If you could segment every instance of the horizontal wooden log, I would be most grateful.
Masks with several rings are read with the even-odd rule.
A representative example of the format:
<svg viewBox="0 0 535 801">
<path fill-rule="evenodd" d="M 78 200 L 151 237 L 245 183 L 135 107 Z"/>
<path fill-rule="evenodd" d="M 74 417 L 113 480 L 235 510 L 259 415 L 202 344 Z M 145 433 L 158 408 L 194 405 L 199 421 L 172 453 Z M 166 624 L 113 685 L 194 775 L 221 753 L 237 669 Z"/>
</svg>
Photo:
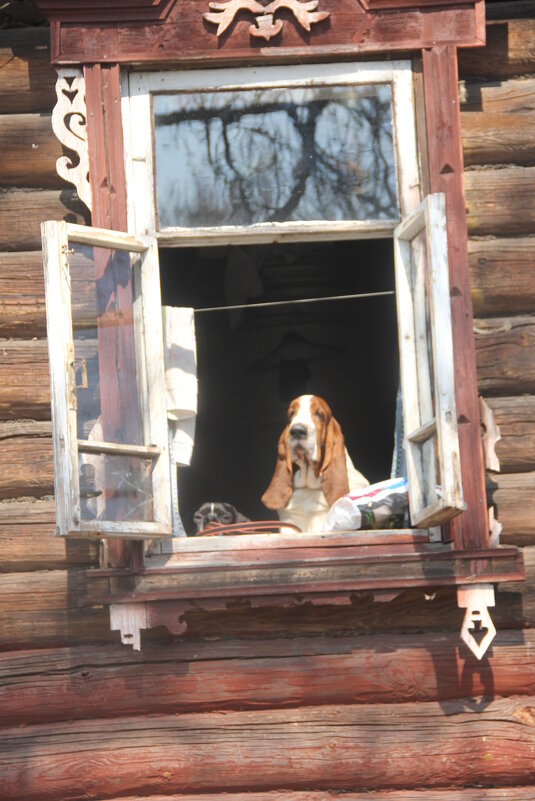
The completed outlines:
<svg viewBox="0 0 535 801">
<path fill-rule="evenodd" d="M 0 340 L 0 419 L 29 418 L 40 420 L 51 420 L 48 360 L 48 348 L 46 340 Z"/>
<path fill-rule="evenodd" d="M 496 451 L 500 464 L 500 472 L 519 472 L 535 470 L 535 397 L 524 395 L 519 397 L 510 397 L 488 398 L 488 404 L 493 412 L 496 422 L 500 429 L 501 439 L 497 442 Z"/>
<path fill-rule="evenodd" d="M 0 253 L 0 337 L 46 336 L 46 317 L 42 253 L 37 251 Z"/>
<path fill-rule="evenodd" d="M 470 280 L 474 314 L 479 315 L 502 315 L 532 312 L 535 307 L 535 238 L 518 237 L 507 239 L 469 239 Z"/>
<path fill-rule="evenodd" d="M 535 229 L 535 203 L 530 200 L 535 195 L 535 167 L 510 167 L 501 169 L 471 170 L 466 171 L 464 176 L 468 231 L 470 235 L 491 235 L 495 236 L 531 234 Z"/>
<path fill-rule="evenodd" d="M 0 116 L 0 141 L 2 141 L 2 159 L 0 163 L 0 186 L 23 187 L 35 187 L 53 189 L 70 186 L 56 173 L 56 161 L 62 154 L 62 146 L 53 133 L 50 114 L 12 114 Z"/>
<path fill-rule="evenodd" d="M 71 566 L 98 566 L 98 543 L 85 540 L 65 539 L 54 535 L 56 525 L 55 514 L 55 503 L 53 498 L 37 500 L 34 497 L 0 502 L 0 561 L 1 569 L 6 572 L 61 569 Z"/>
<path fill-rule="evenodd" d="M 524 315 L 515 317 L 481 319 L 477 317 L 474 321 L 478 384 L 480 391 L 483 395 L 513 395 L 525 393 L 535 393 L 535 315 Z"/>
<path fill-rule="evenodd" d="M 467 49 L 459 51 L 459 70 L 461 77 L 482 77 L 496 80 L 535 73 L 535 31 L 532 19 L 510 19 L 492 20 L 487 24 L 486 35 L 486 46 L 482 48 Z"/>
<path fill-rule="evenodd" d="M 0 193 L 0 202 L 2 206 L 2 214 L 0 218 L 0 251 L 38 250 L 41 246 L 40 223 L 45 220 L 58 220 L 65 219 L 70 222 L 85 224 L 89 223 L 89 213 L 86 207 L 78 198 L 74 189 L 52 190 L 28 190 L 18 189 Z"/>
<path fill-rule="evenodd" d="M 0 499 L 24 496 L 35 496 L 40 497 L 53 494 L 54 486 L 53 457 L 50 422 L 24 421 L 11 421 L 6 423 L 0 423 Z"/>
<path fill-rule="evenodd" d="M 535 162 L 535 112 L 513 114 L 509 113 L 466 112 L 462 114 L 462 140 L 464 160 L 465 165 L 501 164 L 529 164 Z"/>
<path fill-rule="evenodd" d="M 313 606 L 296 596 L 284 606 L 253 608 L 246 602 L 228 601 L 227 608 L 220 611 L 204 610 L 197 601 L 186 609 L 183 618 L 188 628 L 182 639 L 244 637 L 271 637 L 283 634 L 365 634 L 386 632 L 407 633 L 422 631 L 460 631 L 463 614 L 458 607 L 455 590 L 443 588 L 431 593 L 416 589 L 404 592 L 388 603 L 375 602 L 371 593 L 354 593 L 351 604 L 340 606 Z M 70 569 L 0 575 L 0 650 L 79 645 L 98 642 L 118 642 L 119 634 L 109 630 L 109 615 L 107 607 L 85 608 L 80 606 L 87 592 L 85 571 Z M 535 548 L 528 548 L 524 550 L 527 581 L 501 584 L 492 616 L 498 630 L 510 628 L 535 628 Z M 172 638 L 164 628 L 143 632 L 142 644 L 159 638 L 170 642 Z"/>
<path fill-rule="evenodd" d="M 232 801 L 282 801 L 513 801 L 533 801 L 534 786 L 518 787 L 479 788 L 421 790 L 417 789 L 393 791 L 369 790 L 362 792 L 297 791 L 283 790 L 260 792 L 232 793 L 231 798 L 218 793 L 203 793 L 192 795 L 175 794 L 167 795 L 133 796 L 114 798 L 113 801 Z M 106 801 L 112 801 L 109 797 Z"/>
<path fill-rule="evenodd" d="M 535 472 L 520 474 L 492 474 L 487 477 L 487 493 L 489 498 L 496 506 L 496 517 L 503 526 L 500 539 L 503 544 L 528 545 L 535 545 Z"/>
<path fill-rule="evenodd" d="M 488 81 L 468 80 L 460 81 L 459 88 L 459 94 L 461 109 L 461 119 L 468 117 L 471 112 L 484 112 L 490 115 L 526 113 L 535 111 L 535 78 L 526 78 L 501 81 Z"/>
<path fill-rule="evenodd" d="M 40 723 L 87 718 L 242 709 L 291 708 L 309 705 L 398 703 L 531 694 L 535 693 L 535 665 L 532 655 L 535 644 L 535 631 L 499 631 L 486 660 L 477 664 L 455 633 L 389 635 L 386 646 L 384 636 L 273 639 L 264 641 L 145 643 L 141 654 L 119 645 L 0 653 L 0 700 L 3 726 L 36 723 L 36 708 Z"/>
<path fill-rule="evenodd" d="M 298 709 L 154 716 L 48 724 L 3 729 L 0 751 L 4 801 L 51 801 L 60 798 L 114 797 L 131 793 L 227 791 L 294 789 L 311 790 L 328 786 L 333 789 L 432 787 L 462 787 L 467 784 L 529 784 L 535 782 L 535 696 L 484 702 L 476 709 L 461 701 L 404 704 L 306 707 Z M 81 775 L 84 789 L 80 795 Z"/>
<path fill-rule="evenodd" d="M 50 52 L 49 43 L 50 33 L 48 27 L 0 30 L 0 114 L 50 112 L 56 101 L 55 88 L 56 74 L 50 63 Z"/>
</svg>

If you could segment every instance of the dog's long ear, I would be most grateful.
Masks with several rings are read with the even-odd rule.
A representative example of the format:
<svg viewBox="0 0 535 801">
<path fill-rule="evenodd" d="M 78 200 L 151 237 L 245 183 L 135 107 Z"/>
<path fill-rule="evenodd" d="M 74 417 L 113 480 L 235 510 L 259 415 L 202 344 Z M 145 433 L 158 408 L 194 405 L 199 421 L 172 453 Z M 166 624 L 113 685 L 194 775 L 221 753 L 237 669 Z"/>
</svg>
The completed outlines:
<svg viewBox="0 0 535 801">
<path fill-rule="evenodd" d="M 324 456 L 320 471 L 323 492 L 330 506 L 341 497 L 349 492 L 349 487 L 345 451 L 345 441 L 339 424 L 332 416 L 327 427 Z"/>
<path fill-rule="evenodd" d="M 284 508 L 288 503 L 291 497 L 293 490 L 293 471 L 289 446 L 288 441 L 288 427 L 286 427 L 279 438 L 276 464 L 274 474 L 270 484 L 261 499 L 264 505 L 270 509 L 277 509 Z"/>
</svg>

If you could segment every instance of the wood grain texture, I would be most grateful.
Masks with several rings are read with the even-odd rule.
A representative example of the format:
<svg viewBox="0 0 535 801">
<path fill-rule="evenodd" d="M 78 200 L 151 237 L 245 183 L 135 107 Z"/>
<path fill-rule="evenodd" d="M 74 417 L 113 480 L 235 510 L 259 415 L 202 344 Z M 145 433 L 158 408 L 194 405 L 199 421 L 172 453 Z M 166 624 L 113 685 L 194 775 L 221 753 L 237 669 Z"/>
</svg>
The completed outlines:
<svg viewBox="0 0 535 801">
<path fill-rule="evenodd" d="M 468 112 L 462 115 L 462 139 L 465 165 L 502 164 L 532 164 L 535 160 L 535 112 L 518 113 L 513 115 L 509 113 Z"/>
<path fill-rule="evenodd" d="M 393 791 L 369 790 L 362 792 L 350 792 L 309 791 L 303 792 L 287 790 L 271 792 L 260 792 L 232 793 L 232 801 L 512 801 L 533 801 L 535 790 L 533 786 L 517 787 L 516 787 L 447 789 L 421 790 L 417 789 Z M 193 796 L 180 794 L 143 796 L 142 801 L 216 801 L 231 801 L 223 795 L 216 793 L 200 793 Z M 114 798 L 114 801 L 141 801 L 140 795 Z M 104 801 L 112 801 L 108 798 Z"/>
<path fill-rule="evenodd" d="M 478 235 L 507 236 L 532 234 L 535 229 L 535 167 L 509 167 L 500 169 L 468 170 L 464 175 L 468 231 L 470 235 Z"/>
<path fill-rule="evenodd" d="M 487 658 L 480 664 L 474 660 L 455 633 L 401 635 L 381 636 L 276 639 L 259 641 L 144 643 L 140 654 L 120 645 L 0 653 L 0 698 L 3 726 L 36 723 L 36 708 L 40 723 L 78 719 L 241 709 L 294 708 L 307 705 L 396 703 L 533 694 L 535 690 L 535 666 L 532 655 L 535 644 L 535 631 L 499 631 Z"/>
<path fill-rule="evenodd" d="M 461 77 L 478 77 L 496 80 L 535 73 L 535 30 L 532 19 L 519 19 L 490 20 L 486 28 L 486 47 L 460 51 L 459 63 Z"/>
<path fill-rule="evenodd" d="M 1 756 L 4 801 L 54 801 L 58 798 L 108 797 L 133 793 L 224 791 L 282 789 L 314 789 L 328 786 L 334 789 L 433 787 L 488 783 L 494 785 L 529 784 L 535 781 L 535 765 L 532 754 L 535 747 L 535 697 L 527 696 L 475 704 L 457 701 L 419 703 L 308 707 L 297 709 L 151 716 L 100 721 L 80 721 L 3 729 Z"/>
<path fill-rule="evenodd" d="M 46 340 L 0 340 L 0 420 L 7 420 L 17 418 L 31 418 L 39 420 L 50 420 L 50 403 L 48 361 L 48 350 Z"/>
<path fill-rule="evenodd" d="M 478 372 L 478 384 L 480 391 L 484 396 L 535 393 L 535 315 L 520 315 L 511 317 L 477 318 L 474 322 Z"/>
<path fill-rule="evenodd" d="M 70 186 L 58 176 L 56 169 L 56 161 L 62 154 L 62 147 L 52 131 L 51 118 L 48 114 L 13 114 L 9 115 L 0 115 L 0 136 L 3 157 L 0 163 L 0 186 L 9 187 L 35 187 L 51 189 Z"/>
<path fill-rule="evenodd" d="M 38 27 L 34 28 L 14 29 L 0 31 L 0 114 L 29 113 L 49 113 L 55 103 L 55 89 L 56 73 L 50 62 L 50 34 L 47 27 Z"/>
<path fill-rule="evenodd" d="M 52 190 L 31 190 L 18 189 L 7 190 L 0 194 L 0 203 L 2 207 L 2 214 L 0 218 L 0 251 L 19 251 L 38 250 L 41 246 L 40 223 L 45 220 L 64 219 L 70 222 L 84 224 L 88 218 L 87 207 L 79 200 L 74 189 Z"/>
<path fill-rule="evenodd" d="M 500 464 L 500 472 L 520 472 L 535 470 L 535 397 L 526 395 L 518 397 L 504 397 L 488 398 L 488 404 L 494 413 L 495 421 L 500 429 L 501 437 L 496 446 L 496 451 Z"/>
<path fill-rule="evenodd" d="M 46 315 L 44 290 L 42 254 L 39 250 L 34 251 L 15 253 L 0 253 L 0 336 L 8 337 L 33 336 L 44 336 L 46 332 Z"/>
<path fill-rule="evenodd" d="M 199 603 L 192 603 L 183 616 L 189 628 L 178 642 L 207 638 L 264 638 L 303 635 L 327 636 L 404 633 L 427 631 L 459 633 L 462 617 L 454 590 L 443 588 L 427 594 L 430 600 L 425 600 L 424 591 L 416 589 L 407 591 L 388 603 L 374 602 L 371 593 L 354 593 L 348 606 L 312 606 L 298 596 L 286 607 L 264 607 L 252 609 L 246 601 L 228 601 L 227 608 L 220 611 L 203 610 Z M 85 608 L 80 606 L 86 591 L 85 571 L 72 569 L 0 575 L 0 649 L 9 650 L 119 642 L 118 632 L 110 633 L 108 608 Z M 523 582 L 504 583 L 500 585 L 492 617 L 498 630 L 535 628 L 535 548 L 525 548 L 524 552 L 527 580 Z M 164 628 L 142 633 L 142 646 L 155 640 L 169 642 L 173 639 Z"/>
<path fill-rule="evenodd" d="M 490 239 L 471 239 L 468 244 L 470 267 L 471 292 L 475 315 L 502 315 L 532 312 L 535 307 L 535 238 L 525 237 Z"/>
<path fill-rule="evenodd" d="M 467 249 L 467 225 L 463 184 L 463 162 L 458 85 L 457 50 L 452 47 L 435 47 L 422 52 L 430 190 L 445 193 L 446 201 L 449 276 L 454 367 L 456 379 L 455 396 L 463 493 L 467 508 L 463 514 L 449 521 L 449 534 L 458 548 L 485 547 L 488 543 L 488 524 L 484 502 L 484 471 L 477 392 L 476 358 L 472 328 L 472 316 Z"/>
<path fill-rule="evenodd" d="M 309 34 L 287 18 L 282 34 L 268 43 L 262 40 L 252 40 L 249 33 L 250 15 L 243 14 L 218 41 L 213 26 L 203 20 L 202 14 L 207 10 L 203 0 L 189 0 L 176 4 L 163 24 L 113 25 L 106 28 L 97 24 L 91 27 L 91 36 L 87 35 L 82 24 L 58 25 L 52 29 L 52 50 L 54 63 L 131 62 L 175 62 L 191 64 L 209 60 L 213 66 L 227 62 L 260 63 L 283 59 L 295 62 L 305 58 L 319 57 L 324 60 L 381 51 L 405 51 L 438 45 L 474 46 L 481 43 L 480 20 L 473 7 L 408 9 L 394 13 L 390 10 L 366 12 L 358 0 L 324 0 L 320 9 L 330 13 L 330 18 L 314 26 Z"/>
<path fill-rule="evenodd" d="M 39 497 L 49 495 L 54 492 L 54 483 L 52 441 L 50 436 L 25 435 L 4 436 L 0 425 L 0 499 L 24 496 L 32 496 Z"/>
<path fill-rule="evenodd" d="M 488 497 L 496 506 L 496 517 L 503 526 L 499 541 L 505 544 L 513 544 L 526 546 L 535 544 L 535 471 L 521 474 L 492 474 L 487 477 L 487 489 Z"/>
<path fill-rule="evenodd" d="M 0 570 L 7 572 L 26 572 L 36 570 L 56 570 L 74 566 L 98 566 L 98 543 L 72 539 L 67 541 L 54 535 L 56 525 L 55 516 L 55 504 L 53 498 L 39 499 L 26 498 L 0 502 Z"/>
<path fill-rule="evenodd" d="M 523 114 L 535 111 L 535 79 L 531 77 L 523 77 L 525 78 L 500 81 L 471 80 L 471 79 L 461 81 L 459 87 L 462 120 L 468 117 L 471 112 L 483 112 L 490 115 L 507 113 L 514 114 Z M 515 122 L 516 117 L 510 121 Z"/>
</svg>

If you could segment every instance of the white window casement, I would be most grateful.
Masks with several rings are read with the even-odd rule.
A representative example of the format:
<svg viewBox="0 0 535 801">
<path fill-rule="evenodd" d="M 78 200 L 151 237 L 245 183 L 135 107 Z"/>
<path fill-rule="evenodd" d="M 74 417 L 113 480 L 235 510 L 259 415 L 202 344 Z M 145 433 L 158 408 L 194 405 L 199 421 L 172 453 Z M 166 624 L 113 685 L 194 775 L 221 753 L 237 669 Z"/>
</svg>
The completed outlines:
<svg viewBox="0 0 535 801">
<path fill-rule="evenodd" d="M 171 511 L 167 424 L 165 409 L 162 330 L 157 248 L 155 240 L 50 220 L 42 225 L 51 385 L 55 488 L 58 534 L 79 536 L 117 536 L 132 539 L 171 536 Z"/>
</svg>

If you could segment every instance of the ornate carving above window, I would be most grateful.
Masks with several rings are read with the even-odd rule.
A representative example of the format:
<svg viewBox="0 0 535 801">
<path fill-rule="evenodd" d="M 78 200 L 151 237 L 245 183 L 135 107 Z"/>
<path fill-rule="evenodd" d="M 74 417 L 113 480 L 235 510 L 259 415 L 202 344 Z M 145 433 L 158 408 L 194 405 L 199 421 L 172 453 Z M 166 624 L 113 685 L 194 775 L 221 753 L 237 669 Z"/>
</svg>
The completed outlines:
<svg viewBox="0 0 535 801">
<path fill-rule="evenodd" d="M 74 67 L 57 69 L 58 76 L 56 84 L 57 101 L 52 114 L 52 127 L 57 138 L 73 155 L 61 156 L 56 163 L 56 170 L 61 177 L 75 186 L 79 197 L 91 211 L 92 205 L 91 187 L 89 180 L 89 163 L 87 129 L 87 116 L 85 100 L 85 82 L 81 69 Z"/>
</svg>

